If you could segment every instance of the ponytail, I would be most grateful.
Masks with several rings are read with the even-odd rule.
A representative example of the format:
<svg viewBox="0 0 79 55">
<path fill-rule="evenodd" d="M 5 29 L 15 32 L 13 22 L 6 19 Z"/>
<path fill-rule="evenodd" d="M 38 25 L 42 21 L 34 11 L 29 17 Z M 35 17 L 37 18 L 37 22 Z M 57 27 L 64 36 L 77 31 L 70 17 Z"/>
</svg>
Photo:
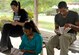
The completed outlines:
<svg viewBox="0 0 79 55">
<path fill-rule="evenodd" d="M 30 23 L 32 27 L 34 33 L 35 32 L 40 33 L 39 29 L 37 27 L 33 21 L 34 20 L 30 20 Z"/>
<path fill-rule="evenodd" d="M 20 2 L 18 2 L 18 7 L 19 5 L 18 9 L 20 10 L 21 9 Z"/>
<path fill-rule="evenodd" d="M 32 31 L 38 33 L 40 33 L 39 30 L 33 21 L 31 20 L 30 22 L 26 22 L 24 25 L 24 28 L 27 29 L 31 29 L 32 27 Z"/>
</svg>

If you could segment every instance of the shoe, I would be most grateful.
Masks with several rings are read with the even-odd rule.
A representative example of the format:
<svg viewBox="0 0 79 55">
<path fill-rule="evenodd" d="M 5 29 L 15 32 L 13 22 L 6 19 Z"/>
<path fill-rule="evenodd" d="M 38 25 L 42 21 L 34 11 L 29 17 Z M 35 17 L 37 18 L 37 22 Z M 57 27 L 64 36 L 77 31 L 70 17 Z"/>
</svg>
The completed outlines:
<svg viewBox="0 0 79 55">
<path fill-rule="evenodd" d="M 8 50 L 8 47 L 4 46 L 6 47 L 1 47 L 0 50 L 0 52 L 4 52 L 4 51 Z"/>
</svg>

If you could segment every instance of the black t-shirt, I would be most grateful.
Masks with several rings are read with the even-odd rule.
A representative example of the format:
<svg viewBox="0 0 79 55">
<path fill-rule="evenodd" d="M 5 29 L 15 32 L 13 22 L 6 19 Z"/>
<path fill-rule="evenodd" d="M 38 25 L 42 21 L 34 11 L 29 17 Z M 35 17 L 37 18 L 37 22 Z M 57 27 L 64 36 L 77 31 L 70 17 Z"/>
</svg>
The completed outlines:
<svg viewBox="0 0 79 55">
<path fill-rule="evenodd" d="M 77 13 L 73 11 L 69 11 L 66 17 L 67 18 L 63 18 L 61 14 L 60 13 L 55 16 L 55 24 L 60 25 L 58 26 L 63 27 L 66 23 L 70 23 L 75 25 L 75 21 L 76 23 L 79 19 L 78 18 L 78 13 Z M 76 33 L 76 31 L 72 29 L 67 33 Z"/>
<path fill-rule="evenodd" d="M 28 14 L 24 9 L 20 9 L 18 13 L 14 13 L 13 21 L 16 15 L 17 16 L 19 17 L 19 22 L 24 22 L 28 20 Z"/>
</svg>

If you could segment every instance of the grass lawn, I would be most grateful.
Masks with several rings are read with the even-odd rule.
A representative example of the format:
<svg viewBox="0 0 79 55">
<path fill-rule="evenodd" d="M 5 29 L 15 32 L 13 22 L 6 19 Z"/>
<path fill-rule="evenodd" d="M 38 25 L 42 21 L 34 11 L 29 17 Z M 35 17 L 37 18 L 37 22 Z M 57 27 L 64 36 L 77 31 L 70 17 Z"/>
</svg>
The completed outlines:
<svg viewBox="0 0 79 55">
<path fill-rule="evenodd" d="M 54 30 L 54 23 L 43 21 L 37 21 L 39 22 L 38 27 L 41 28 L 47 29 L 50 30 Z"/>
</svg>

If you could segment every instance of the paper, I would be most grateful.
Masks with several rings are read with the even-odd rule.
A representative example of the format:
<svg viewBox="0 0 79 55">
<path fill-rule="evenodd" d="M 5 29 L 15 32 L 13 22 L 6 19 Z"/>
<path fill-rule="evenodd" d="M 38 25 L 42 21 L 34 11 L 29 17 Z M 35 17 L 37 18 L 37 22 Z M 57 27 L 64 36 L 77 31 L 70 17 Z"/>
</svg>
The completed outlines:
<svg viewBox="0 0 79 55">
<path fill-rule="evenodd" d="M 10 55 L 23 55 L 23 51 L 22 53 L 19 49 L 13 48 L 12 47 Z"/>
<path fill-rule="evenodd" d="M 68 28 L 70 27 L 64 29 L 64 27 L 60 27 L 58 28 L 60 29 L 55 31 L 61 34 L 66 33 L 72 28 Z"/>
<path fill-rule="evenodd" d="M 59 27 L 59 33 L 62 34 L 63 34 L 64 30 L 64 27 Z"/>
</svg>

